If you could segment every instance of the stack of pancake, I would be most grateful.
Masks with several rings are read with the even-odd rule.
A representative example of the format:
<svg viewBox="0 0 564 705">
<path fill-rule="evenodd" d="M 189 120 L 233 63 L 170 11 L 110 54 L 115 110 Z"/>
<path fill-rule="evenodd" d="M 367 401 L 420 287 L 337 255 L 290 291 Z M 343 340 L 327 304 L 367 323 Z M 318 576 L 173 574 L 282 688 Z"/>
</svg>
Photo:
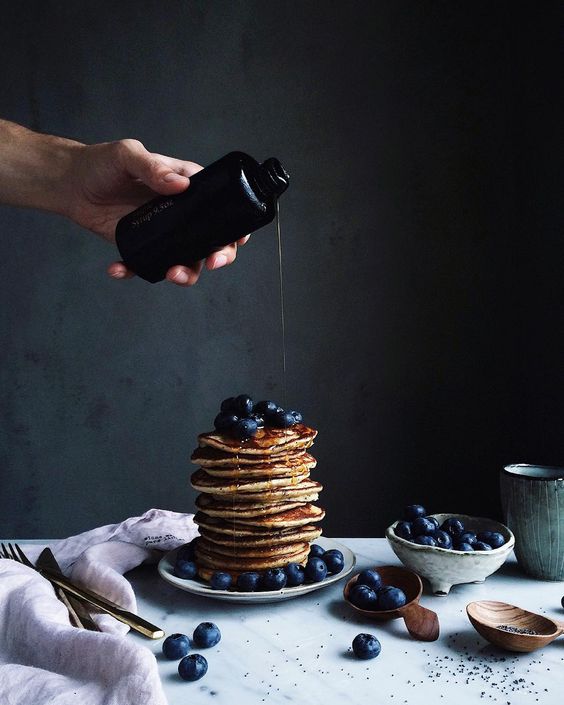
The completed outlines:
<svg viewBox="0 0 564 705">
<path fill-rule="evenodd" d="M 198 437 L 199 446 L 192 455 L 191 461 L 200 467 L 191 476 L 191 486 L 200 492 L 196 500 L 197 511 L 195 519 L 201 533 L 196 545 L 196 561 L 200 577 L 208 581 L 214 571 L 226 571 L 235 579 L 240 573 L 284 566 L 291 561 L 306 564 L 310 543 L 322 533 L 316 525 L 325 515 L 324 510 L 313 504 L 322 489 L 321 484 L 310 479 L 310 472 L 317 462 L 307 451 L 317 434 L 316 430 L 299 423 L 288 428 L 260 428 L 255 436 L 243 442 L 217 432 L 205 433 Z"/>
</svg>

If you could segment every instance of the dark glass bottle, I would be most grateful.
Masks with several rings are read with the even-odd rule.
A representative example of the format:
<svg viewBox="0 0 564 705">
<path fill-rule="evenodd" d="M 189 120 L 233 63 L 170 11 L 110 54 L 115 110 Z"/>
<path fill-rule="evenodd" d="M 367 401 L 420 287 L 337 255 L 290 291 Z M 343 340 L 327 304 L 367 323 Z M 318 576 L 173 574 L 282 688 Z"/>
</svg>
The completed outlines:
<svg viewBox="0 0 564 705">
<path fill-rule="evenodd" d="M 261 164 L 242 152 L 231 152 L 191 177 L 188 189 L 178 195 L 157 197 L 120 219 L 116 228 L 116 240 L 119 251 L 127 267 L 149 282 L 161 281 L 171 266 L 179 264 L 190 265 L 272 221 L 275 215 L 277 197 L 287 189 L 289 177 L 278 160 L 272 157 Z"/>
</svg>

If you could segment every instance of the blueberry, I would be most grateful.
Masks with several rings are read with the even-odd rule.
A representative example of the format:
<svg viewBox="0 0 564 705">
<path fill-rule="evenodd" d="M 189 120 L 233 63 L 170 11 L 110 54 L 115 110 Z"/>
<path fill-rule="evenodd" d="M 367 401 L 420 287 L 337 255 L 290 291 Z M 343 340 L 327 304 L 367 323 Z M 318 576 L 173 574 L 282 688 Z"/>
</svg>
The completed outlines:
<svg viewBox="0 0 564 705">
<path fill-rule="evenodd" d="M 413 539 L 413 543 L 421 545 L 430 546 L 437 546 L 437 542 L 432 536 L 428 535 L 420 535 Z"/>
<path fill-rule="evenodd" d="M 479 541 L 477 541 L 474 545 L 473 547 L 475 551 L 488 551 L 492 550 L 492 546 L 485 542 Z"/>
<path fill-rule="evenodd" d="M 352 643 L 352 648 L 356 657 L 362 659 L 371 659 L 377 657 L 381 650 L 381 645 L 378 639 L 372 635 L 364 633 L 359 633 L 354 639 Z"/>
<path fill-rule="evenodd" d="M 197 573 L 197 567 L 195 562 L 181 559 L 177 559 L 174 566 L 173 572 L 175 576 L 184 579 L 190 580 L 196 577 Z"/>
<path fill-rule="evenodd" d="M 220 408 L 222 412 L 229 412 L 233 413 L 235 409 L 235 399 L 234 397 L 230 397 L 225 399 L 221 402 L 221 404 Z"/>
<path fill-rule="evenodd" d="M 427 519 L 435 524 L 436 529 L 439 529 L 439 521 L 433 516 L 426 516 Z"/>
<path fill-rule="evenodd" d="M 308 559 L 305 568 L 305 575 L 307 580 L 315 583 L 323 581 L 326 577 L 328 572 L 325 562 L 319 557 L 313 557 Z"/>
<path fill-rule="evenodd" d="M 325 550 L 321 545 L 317 544 L 311 544 L 310 546 L 309 557 L 321 557 L 325 552 Z"/>
<path fill-rule="evenodd" d="M 459 542 L 454 544 L 454 550 L 461 551 L 474 551 L 474 546 L 471 544 L 467 542 Z"/>
<path fill-rule="evenodd" d="M 369 587 L 376 591 L 380 589 L 383 585 L 382 579 L 379 573 L 374 569 L 366 569 L 358 575 L 356 585 L 364 585 Z"/>
<path fill-rule="evenodd" d="M 176 560 L 180 559 L 190 561 L 194 560 L 195 556 L 195 547 L 196 543 L 195 539 L 190 542 L 183 545 L 179 548 L 176 554 Z"/>
<path fill-rule="evenodd" d="M 266 591 L 283 589 L 287 582 L 287 578 L 286 574 L 282 568 L 272 568 L 267 570 L 262 574 L 260 584 L 261 589 Z"/>
<path fill-rule="evenodd" d="M 564 595 L 561 599 L 561 605 L 564 609 Z"/>
<path fill-rule="evenodd" d="M 438 547 L 445 549 L 451 549 L 453 544 L 450 534 L 443 530 L 438 529 L 431 535 L 435 540 Z"/>
<path fill-rule="evenodd" d="M 502 534 L 498 532 L 489 531 L 485 531 L 478 534 L 477 539 L 482 542 L 489 544 L 493 549 L 498 548 L 505 544 L 505 539 Z"/>
<path fill-rule="evenodd" d="M 264 400 L 256 403 L 253 408 L 253 412 L 261 415 L 262 416 L 276 412 L 279 407 L 276 403 L 272 401 L 268 401 Z"/>
<path fill-rule="evenodd" d="M 291 410 L 289 413 L 293 415 L 296 424 L 297 423 L 302 423 L 303 421 L 303 416 L 300 411 Z"/>
<path fill-rule="evenodd" d="M 375 611 L 378 606 L 378 597 L 376 591 L 366 585 L 359 585 L 357 582 L 350 590 L 349 595 L 349 599 L 352 604 L 361 609 Z"/>
<path fill-rule="evenodd" d="M 232 583 L 232 578 L 230 574 L 220 571 L 214 571 L 210 579 L 210 586 L 215 590 L 228 590 Z"/>
<path fill-rule="evenodd" d="M 344 557 L 341 551 L 336 549 L 332 549 L 325 552 L 321 558 L 326 565 L 329 574 L 337 574 L 343 570 L 344 566 Z"/>
<path fill-rule="evenodd" d="M 229 430 L 235 425 L 239 418 L 238 416 L 230 412 L 220 412 L 215 418 L 214 422 L 214 426 L 216 430 L 220 432 Z"/>
<path fill-rule="evenodd" d="M 378 607 L 382 610 L 388 610 L 400 608 L 407 603 L 407 599 L 405 593 L 399 588 L 391 586 L 385 586 L 378 591 Z"/>
<path fill-rule="evenodd" d="M 216 625 L 210 622 L 203 622 L 198 625 L 194 631 L 193 636 L 193 642 L 196 647 L 201 648 L 209 648 L 215 646 L 221 639 L 221 635 L 220 631 Z"/>
<path fill-rule="evenodd" d="M 250 396 L 243 394 L 236 397 L 233 404 L 233 408 L 235 413 L 241 417 L 245 417 L 250 415 L 253 411 L 253 402 Z"/>
<path fill-rule="evenodd" d="M 452 538 L 457 539 L 465 531 L 463 523 L 458 519 L 454 517 L 451 517 L 446 519 L 443 523 L 440 528 L 450 534 Z"/>
<path fill-rule="evenodd" d="M 413 521 L 412 526 L 412 536 L 431 535 L 435 532 L 436 528 L 434 523 L 425 517 L 418 517 Z"/>
<path fill-rule="evenodd" d="M 190 649 L 190 642 L 188 636 L 178 633 L 174 633 L 165 639 L 162 645 L 162 650 L 163 654 L 167 659 L 174 660 L 180 659 L 187 655 Z"/>
<path fill-rule="evenodd" d="M 274 413 L 275 414 L 268 415 L 269 425 L 278 428 L 288 428 L 296 423 L 295 419 L 291 412 L 281 410 Z"/>
<path fill-rule="evenodd" d="M 236 587 L 238 591 L 247 592 L 253 592 L 257 590 L 259 586 L 260 580 L 261 575 L 257 572 L 248 571 L 240 574 L 237 578 L 236 583 Z"/>
<path fill-rule="evenodd" d="M 291 562 L 284 568 L 287 578 L 287 586 L 292 587 L 299 586 L 305 582 L 305 570 L 303 566 L 299 563 Z"/>
<path fill-rule="evenodd" d="M 409 541 L 412 537 L 412 526 L 410 522 L 404 521 L 398 521 L 394 529 L 394 533 L 401 538 Z"/>
<path fill-rule="evenodd" d="M 258 426 L 256 420 L 249 418 L 241 418 L 230 428 L 230 435 L 238 439 L 243 441 L 247 440 L 256 434 Z"/>
<path fill-rule="evenodd" d="M 404 519 L 407 521 L 412 521 L 419 517 L 425 517 L 427 513 L 424 507 L 420 505 L 409 505 L 404 508 Z"/>
<path fill-rule="evenodd" d="M 178 673 L 183 680 L 190 681 L 194 681 L 198 680 L 204 676 L 208 669 L 208 664 L 206 658 L 199 654 L 193 654 L 186 656 L 179 662 L 178 669 Z"/>
<path fill-rule="evenodd" d="M 257 425 L 257 428 L 264 428 L 265 424 L 265 421 L 264 416 L 259 414 L 254 413 L 249 416 L 249 418 L 255 421 Z"/>
<path fill-rule="evenodd" d="M 470 531 L 464 531 L 458 538 L 458 542 L 460 543 L 464 542 L 469 544 L 472 546 L 478 541 L 477 537 L 475 533 Z"/>
</svg>

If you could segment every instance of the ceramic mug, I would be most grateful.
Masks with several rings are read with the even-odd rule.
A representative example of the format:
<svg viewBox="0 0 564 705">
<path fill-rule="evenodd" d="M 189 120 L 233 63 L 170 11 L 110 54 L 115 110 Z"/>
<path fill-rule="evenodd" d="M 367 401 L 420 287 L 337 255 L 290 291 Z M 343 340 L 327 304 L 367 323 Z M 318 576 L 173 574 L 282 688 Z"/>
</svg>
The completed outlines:
<svg viewBox="0 0 564 705">
<path fill-rule="evenodd" d="M 515 535 L 515 553 L 519 564 L 525 572 L 533 577 L 544 580 L 560 581 L 564 580 L 564 467 L 519 464 L 505 466 L 501 472 L 500 483 L 502 505 L 506 524 Z"/>
</svg>

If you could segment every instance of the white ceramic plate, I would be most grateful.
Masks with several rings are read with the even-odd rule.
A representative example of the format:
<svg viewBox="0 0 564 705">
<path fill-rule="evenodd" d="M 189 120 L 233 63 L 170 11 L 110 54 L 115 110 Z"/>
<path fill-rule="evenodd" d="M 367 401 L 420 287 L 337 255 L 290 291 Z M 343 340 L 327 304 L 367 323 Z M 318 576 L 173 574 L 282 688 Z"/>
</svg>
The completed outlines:
<svg viewBox="0 0 564 705">
<path fill-rule="evenodd" d="M 337 549 L 343 553 L 344 559 L 344 568 L 340 573 L 328 576 L 324 581 L 317 583 L 310 583 L 295 587 L 286 587 L 276 591 L 244 592 L 221 590 L 214 590 L 205 582 L 197 580 L 182 579 L 174 575 L 173 571 L 177 549 L 166 554 L 159 562 L 158 569 L 162 578 L 176 587 L 196 595 L 232 602 L 254 604 L 274 602 L 293 598 L 325 587 L 345 577 L 352 572 L 356 562 L 355 554 L 347 547 L 329 538 L 320 537 L 313 542 L 320 545 L 326 550 Z"/>
</svg>

